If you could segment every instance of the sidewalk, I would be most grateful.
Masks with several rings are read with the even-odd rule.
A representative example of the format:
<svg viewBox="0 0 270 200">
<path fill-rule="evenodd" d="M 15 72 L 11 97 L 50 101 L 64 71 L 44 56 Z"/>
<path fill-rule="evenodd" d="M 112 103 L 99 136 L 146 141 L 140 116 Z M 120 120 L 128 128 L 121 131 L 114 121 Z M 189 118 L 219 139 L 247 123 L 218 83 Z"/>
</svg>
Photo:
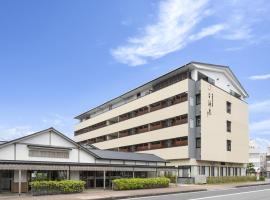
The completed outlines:
<svg viewBox="0 0 270 200">
<path fill-rule="evenodd" d="M 226 184 L 218 184 L 214 185 L 210 184 L 202 185 L 186 185 L 182 184 L 176 185 L 171 184 L 169 188 L 147 189 L 135 190 L 121 191 L 117 191 L 98 189 L 90 189 L 86 190 L 82 193 L 72 194 L 50 195 L 46 196 L 33 196 L 30 194 L 24 194 L 20 196 L 16 194 L 7 193 L 5 194 L 0 194 L 0 200 L 56 200 L 54 199 L 61 200 L 103 200 L 127 198 L 137 197 L 150 196 L 170 194 L 177 193 L 182 193 L 193 192 L 206 191 L 221 190 L 239 187 L 244 187 L 270 184 L 270 180 L 263 182 L 248 182 L 244 183 Z"/>
<path fill-rule="evenodd" d="M 52 195 L 46 196 L 32 196 L 29 194 L 24 194 L 20 196 L 13 194 L 0 194 L 0 200 L 56 200 L 54 199 L 61 200 L 90 200 L 97 199 L 95 200 L 108 199 L 117 199 L 131 197 L 136 197 L 149 196 L 166 194 L 181 193 L 191 192 L 206 191 L 206 189 L 201 187 L 202 186 L 194 185 L 180 185 L 176 186 L 172 184 L 169 188 L 147 189 L 138 190 L 118 191 L 107 190 L 97 189 L 92 189 L 86 190 L 82 193 L 76 194 Z"/>
<path fill-rule="evenodd" d="M 266 181 L 250 182 L 235 183 L 225 184 L 209 184 L 201 185 L 201 188 L 203 188 L 210 191 L 213 190 L 221 190 L 233 188 L 246 187 L 256 186 L 265 185 L 270 185 L 270 181 L 268 178 Z"/>
</svg>

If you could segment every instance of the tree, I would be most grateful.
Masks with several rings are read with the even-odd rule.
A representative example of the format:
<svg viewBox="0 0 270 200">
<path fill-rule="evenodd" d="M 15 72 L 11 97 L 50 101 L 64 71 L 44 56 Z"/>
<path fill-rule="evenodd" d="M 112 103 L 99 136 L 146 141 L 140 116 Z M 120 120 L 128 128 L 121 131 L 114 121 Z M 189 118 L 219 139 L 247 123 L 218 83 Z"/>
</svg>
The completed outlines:
<svg viewBox="0 0 270 200">
<path fill-rule="evenodd" d="M 256 172 L 254 168 L 254 164 L 252 163 L 248 163 L 247 166 L 247 174 L 251 174 Z"/>
</svg>

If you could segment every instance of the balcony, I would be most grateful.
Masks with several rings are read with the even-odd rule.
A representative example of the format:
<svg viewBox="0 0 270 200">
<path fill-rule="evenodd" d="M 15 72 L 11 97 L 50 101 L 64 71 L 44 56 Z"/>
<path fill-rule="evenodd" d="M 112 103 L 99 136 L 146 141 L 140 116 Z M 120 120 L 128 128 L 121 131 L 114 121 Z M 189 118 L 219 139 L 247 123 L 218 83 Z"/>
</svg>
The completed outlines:
<svg viewBox="0 0 270 200">
<path fill-rule="evenodd" d="M 160 122 L 156 122 L 158 123 L 154 123 L 150 125 L 150 131 L 151 131 L 163 128 L 162 123 Z"/>
<path fill-rule="evenodd" d="M 134 117 L 135 117 L 148 113 L 149 111 L 148 107 L 144 107 L 139 109 L 135 111 L 134 112 Z"/>
<path fill-rule="evenodd" d="M 172 143 L 173 148 L 174 147 L 179 146 L 187 146 L 188 144 L 187 138 L 186 140 L 176 139 L 174 139 Z"/>
<path fill-rule="evenodd" d="M 125 137 L 130 135 L 130 131 L 128 130 L 123 130 L 125 131 L 120 131 L 119 134 L 119 139 L 121 137 Z"/>
<path fill-rule="evenodd" d="M 150 148 L 151 150 L 156 149 L 165 148 L 165 146 L 163 146 L 161 142 L 156 142 L 158 143 L 150 143 Z"/>
<path fill-rule="evenodd" d="M 131 150 L 127 147 L 119 147 L 119 151 L 122 152 L 129 152 Z"/>
<path fill-rule="evenodd" d="M 125 115 L 120 115 L 119 118 L 119 122 L 127 120 L 130 118 L 128 114 L 123 114 Z"/>
<path fill-rule="evenodd" d="M 97 137 L 96 139 L 96 143 L 106 141 L 106 136 L 100 136 L 102 137 Z"/>
<path fill-rule="evenodd" d="M 161 102 L 160 102 L 150 105 L 150 112 L 156 111 L 157 110 L 162 109 L 162 105 Z"/>
<path fill-rule="evenodd" d="M 149 150 L 148 145 L 149 144 L 144 144 L 136 146 L 136 151 L 142 151 Z"/>
<path fill-rule="evenodd" d="M 149 131 L 148 126 L 149 125 L 144 125 L 146 126 L 143 126 L 136 128 L 136 133 L 139 133 L 137 134 L 147 132 Z"/>
</svg>

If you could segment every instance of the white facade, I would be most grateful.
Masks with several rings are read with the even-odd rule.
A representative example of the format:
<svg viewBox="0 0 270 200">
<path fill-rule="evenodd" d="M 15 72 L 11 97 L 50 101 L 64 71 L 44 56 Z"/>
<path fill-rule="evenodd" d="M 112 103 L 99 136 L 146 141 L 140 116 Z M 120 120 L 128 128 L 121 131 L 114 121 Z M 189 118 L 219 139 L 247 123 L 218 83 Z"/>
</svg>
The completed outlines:
<svg viewBox="0 0 270 200">
<path fill-rule="evenodd" d="M 266 169 L 266 152 L 263 152 L 260 147 L 258 143 L 254 140 L 250 140 L 249 145 L 249 163 L 253 163 L 254 164 L 254 168 L 256 172 L 260 172 Z"/>
<path fill-rule="evenodd" d="M 122 173 L 127 173 L 129 177 L 150 176 L 150 172 L 160 173 L 162 171 L 176 171 L 171 167 L 166 167 L 166 161 L 154 155 L 148 154 L 141 154 L 113 152 L 90 148 L 83 147 L 59 132 L 51 128 L 8 142 L 0 144 L 0 190 L 16 192 L 27 192 L 29 188 L 29 183 L 41 174 L 50 179 L 57 179 L 87 180 L 87 187 L 107 187 L 112 176 L 120 177 Z M 101 177 L 98 173 L 103 172 Z M 110 176 L 106 178 L 106 173 Z M 114 172 L 119 172 L 118 174 Z"/>
</svg>

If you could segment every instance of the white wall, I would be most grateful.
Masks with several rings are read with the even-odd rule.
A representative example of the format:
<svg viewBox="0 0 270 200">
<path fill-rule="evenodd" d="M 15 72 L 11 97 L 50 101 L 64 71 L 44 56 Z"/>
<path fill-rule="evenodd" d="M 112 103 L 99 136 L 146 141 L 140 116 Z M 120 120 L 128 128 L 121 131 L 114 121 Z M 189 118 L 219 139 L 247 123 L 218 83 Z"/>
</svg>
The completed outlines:
<svg viewBox="0 0 270 200">
<path fill-rule="evenodd" d="M 87 153 L 83 150 L 78 150 L 76 145 L 61 137 L 55 133 L 51 133 L 47 132 L 48 133 L 43 133 L 39 135 L 37 135 L 31 138 L 27 138 L 23 140 L 18 143 L 16 143 L 16 148 L 14 148 L 14 144 L 9 145 L 2 148 L 0 148 L 0 160 L 14 160 L 37 161 L 60 162 L 72 162 L 91 163 L 95 163 L 95 158 L 91 155 Z M 69 158 L 58 158 L 36 157 L 30 157 L 29 154 L 29 149 L 27 145 L 50 145 L 54 146 L 72 148 L 69 152 Z M 13 151 L 16 149 L 16 152 Z M 16 154 L 16 158 L 14 157 Z"/>
</svg>

